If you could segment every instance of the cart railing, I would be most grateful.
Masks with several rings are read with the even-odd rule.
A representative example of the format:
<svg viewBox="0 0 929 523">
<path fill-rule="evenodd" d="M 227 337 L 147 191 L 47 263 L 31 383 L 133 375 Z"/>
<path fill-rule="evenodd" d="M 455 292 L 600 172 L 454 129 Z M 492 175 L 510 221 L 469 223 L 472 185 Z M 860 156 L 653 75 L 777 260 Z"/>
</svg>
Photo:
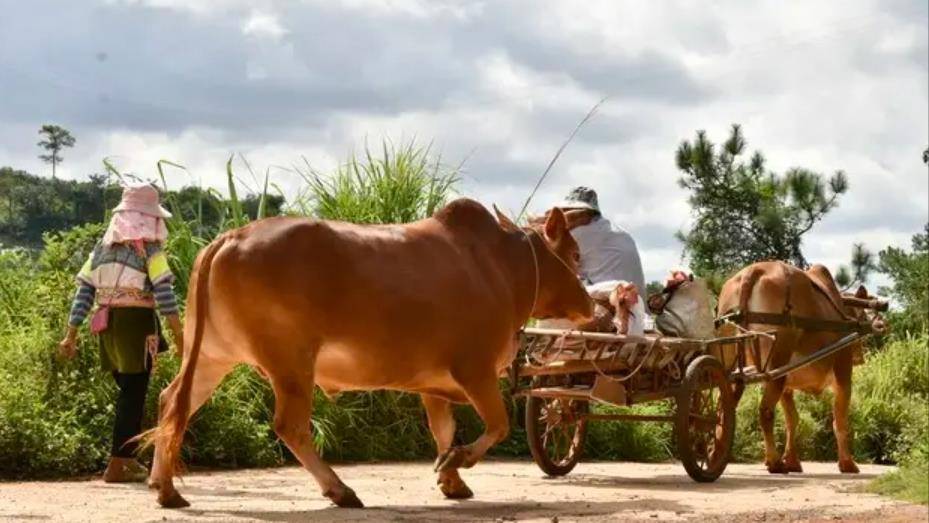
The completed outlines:
<svg viewBox="0 0 929 523">
<path fill-rule="evenodd" d="M 591 332 L 576 330 L 567 330 L 536 328 L 525 327 L 521 332 L 528 335 L 539 336 L 552 336 L 568 340 L 586 340 L 618 344 L 633 343 L 651 343 L 657 341 L 669 346 L 691 346 L 698 347 L 732 343 L 757 337 L 760 334 L 752 331 L 731 336 L 709 338 L 705 339 L 689 338 L 682 338 L 666 336 L 656 333 L 648 333 L 643 336 L 626 335 L 609 333 Z"/>
</svg>

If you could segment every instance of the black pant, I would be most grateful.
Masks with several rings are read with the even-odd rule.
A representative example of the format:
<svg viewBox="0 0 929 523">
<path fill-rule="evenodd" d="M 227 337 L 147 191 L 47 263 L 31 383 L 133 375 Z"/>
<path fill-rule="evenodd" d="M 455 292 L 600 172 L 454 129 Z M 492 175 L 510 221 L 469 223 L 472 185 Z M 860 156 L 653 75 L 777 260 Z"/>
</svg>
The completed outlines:
<svg viewBox="0 0 929 523">
<path fill-rule="evenodd" d="M 127 441 L 141 432 L 145 401 L 149 379 L 149 371 L 133 374 L 112 373 L 119 389 L 119 393 L 116 405 L 116 414 L 114 422 L 111 456 L 116 457 L 128 458 L 133 457 L 138 445 L 135 441 L 131 442 Z"/>
</svg>

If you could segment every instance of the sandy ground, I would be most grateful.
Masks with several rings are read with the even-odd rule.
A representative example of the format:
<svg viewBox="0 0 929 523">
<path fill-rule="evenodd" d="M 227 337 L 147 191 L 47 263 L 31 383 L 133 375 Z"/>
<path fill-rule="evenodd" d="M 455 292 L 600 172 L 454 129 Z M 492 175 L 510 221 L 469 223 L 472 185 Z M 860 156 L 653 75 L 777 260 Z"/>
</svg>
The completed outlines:
<svg viewBox="0 0 929 523">
<path fill-rule="evenodd" d="M 485 462 L 462 474 L 477 495 L 471 500 L 459 502 L 445 500 L 436 488 L 430 464 L 416 463 L 342 465 L 334 468 L 368 506 L 364 509 L 338 509 L 321 497 L 307 472 L 295 467 L 272 469 L 191 473 L 178 486 L 193 506 L 176 512 L 157 508 L 153 494 L 142 485 L 106 485 L 100 480 L 0 483 L 0 520 L 7 521 L 312 521 L 587 521 L 622 520 L 645 521 L 667 520 L 732 521 L 927 521 L 927 507 L 905 504 L 861 492 L 866 482 L 889 468 L 864 464 L 860 476 L 839 475 L 834 463 L 804 463 L 806 473 L 783 476 L 768 475 L 761 465 L 733 464 L 715 484 L 694 484 L 678 464 L 582 463 L 567 477 L 547 480 L 532 462 Z"/>
</svg>

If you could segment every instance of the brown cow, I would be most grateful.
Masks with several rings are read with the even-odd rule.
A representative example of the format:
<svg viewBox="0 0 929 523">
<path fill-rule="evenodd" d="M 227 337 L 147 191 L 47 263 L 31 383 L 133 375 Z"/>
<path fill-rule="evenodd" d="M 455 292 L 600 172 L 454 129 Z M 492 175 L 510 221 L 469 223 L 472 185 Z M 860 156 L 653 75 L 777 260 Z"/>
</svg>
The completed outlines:
<svg viewBox="0 0 929 523">
<path fill-rule="evenodd" d="M 508 436 L 508 419 L 497 378 L 516 355 L 515 334 L 530 316 L 588 318 L 593 306 L 575 273 L 577 249 L 560 211 L 551 214 L 542 231 L 520 230 L 498 212 L 499 224 L 479 202 L 463 199 L 454 201 L 431 218 L 405 225 L 366 226 L 288 217 L 266 219 L 226 233 L 202 251 L 194 267 L 187 302 L 188 319 L 182 368 L 162 394 L 160 423 L 152 436 L 156 449 L 150 484 L 158 490 L 158 502 L 165 507 L 188 506 L 173 485 L 174 466 L 189 417 L 200 407 L 235 364 L 244 363 L 258 368 L 269 380 L 276 397 L 274 430 L 319 484 L 323 494 L 341 507 L 361 507 L 362 503 L 319 456 L 311 440 L 310 425 L 314 384 L 328 394 L 351 390 L 387 389 L 420 393 L 440 456 L 436 465 L 442 492 L 453 499 L 472 496 L 456 469 L 471 467 L 495 444 Z M 484 433 L 469 446 L 452 446 L 455 429 L 451 403 L 471 403 L 486 425 Z"/>
<path fill-rule="evenodd" d="M 848 421 L 854 352 L 861 350 L 859 342 L 832 355 L 792 372 L 782 379 L 766 382 L 760 408 L 760 421 L 765 441 L 765 463 L 770 473 L 803 472 L 795 442 L 798 416 L 792 393 L 797 390 L 819 395 L 826 387 L 831 387 L 834 393 L 833 408 L 834 419 L 833 426 L 837 442 L 840 472 L 857 473 L 858 469 L 852 456 Z M 791 315 L 827 320 L 857 319 L 858 312 L 847 307 L 828 269 L 816 264 L 806 272 L 784 263 L 771 261 L 753 264 L 743 269 L 724 284 L 719 297 L 717 311 L 719 317 L 736 310 L 760 313 L 783 313 L 786 306 Z M 791 328 L 784 325 L 748 324 L 750 330 L 775 331 L 776 343 L 766 338 L 762 339 L 761 359 L 770 358 L 768 369 L 773 369 L 810 354 L 844 336 L 849 332 Z M 774 409 L 779 400 L 785 411 L 786 443 L 783 456 L 778 454 L 773 433 Z M 749 363 L 760 367 L 762 363 L 751 361 Z"/>
</svg>

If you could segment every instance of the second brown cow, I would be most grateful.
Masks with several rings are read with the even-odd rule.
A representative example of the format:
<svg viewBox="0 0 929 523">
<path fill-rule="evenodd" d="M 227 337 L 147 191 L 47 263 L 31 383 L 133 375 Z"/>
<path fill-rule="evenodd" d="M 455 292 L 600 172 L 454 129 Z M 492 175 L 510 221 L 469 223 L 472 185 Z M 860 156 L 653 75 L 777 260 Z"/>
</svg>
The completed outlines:
<svg viewBox="0 0 929 523">
<path fill-rule="evenodd" d="M 858 473 L 850 446 L 849 414 L 852 386 L 852 371 L 855 354 L 861 350 L 860 341 L 855 343 L 827 357 L 791 372 L 784 378 L 765 382 L 760 408 L 760 423 L 764 437 L 766 466 L 771 473 L 800 472 L 802 468 L 795 438 L 799 416 L 792 396 L 795 390 L 819 395 L 827 387 L 833 390 L 833 427 L 838 449 L 838 467 L 842 473 Z M 829 322 L 851 322 L 859 320 L 858 311 L 848 308 L 828 269 L 818 264 L 805 271 L 781 262 L 759 262 L 746 267 L 725 283 L 720 294 L 717 309 L 719 317 L 736 311 L 766 314 L 772 317 L 781 314 Z M 776 341 L 763 337 L 760 355 L 762 361 L 767 361 L 767 369 L 774 369 L 811 354 L 848 334 L 838 329 L 801 328 L 797 326 L 747 322 L 744 326 L 752 330 L 773 332 Z M 774 435 L 775 406 L 780 401 L 785 413 L 786 443 L 783 455 L 778 453 Z M 748 361 L 760 369 L 763 362 Z M 733 325 L 722 329 L 731 331 Z"/>
</svg>

